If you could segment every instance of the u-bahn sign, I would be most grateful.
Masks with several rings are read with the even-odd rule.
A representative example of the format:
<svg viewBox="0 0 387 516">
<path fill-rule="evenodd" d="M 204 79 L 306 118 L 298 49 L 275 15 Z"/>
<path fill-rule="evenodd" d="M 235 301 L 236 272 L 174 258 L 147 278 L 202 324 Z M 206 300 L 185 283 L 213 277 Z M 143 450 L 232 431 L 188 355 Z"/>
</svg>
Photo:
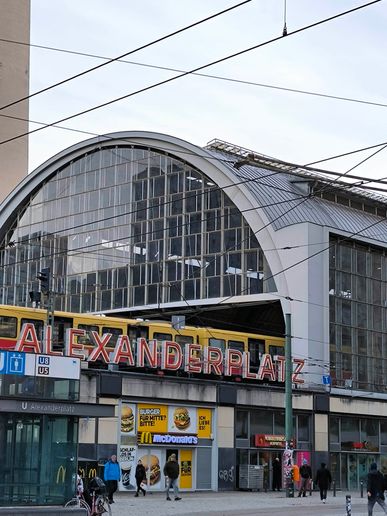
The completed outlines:
<svg viewBox="0 0 387 516">
<path fill-rule="evenodd" d="M 72 379 L 79 380 L 80 376 L 80 359 L 75 357 L 55 356 L 38 354 L 34 354 L 17 351 L 0 351 L 0 375 L 32 376 L 63 379 Z"/>
<path fill-rule="evenodd" d="M 127 335 L 119 336 L 114 347 L 109 349 L 109 343 L 113 334 L 107 333 L 100 336 L 95 330 L 87 334 L 91 339 L 92 344 L 88 345 L 78 342 L 78 338 L 86 337 L 86 331 L 82 329 L 66 329 L 64 352 L 52 349 L 52 326 L 45 326 L 42 342 L 38 340 L 34 325 L 30 323 L 24 323 L 14 351 L 25 352 L 57 356 L 66 356 L 92 362 L 99 361 L 116 364 L 122 363 L 129 366 L 139 368 L 148 368 L 173 371 L 183 370 L 189 373 L 198 373 L 207 375 L 226 376 L 240 376 L 246 379 L 285 382 L 285 357 L 278 355 L 273 357 L 269 354 L 262 354 L 258 368 L 254 371 L 250 361 L 250 353 L 228 348 L 224 351 L 217 347 L 188 343 L 183 346 L 173 341 L 166 341 L 148 340 L 141 338 L 131 342 Z M 304 366 L 304 360 L 293 358 L 293 367 L 292 382 L 301 385 L 304 381 L 300 376 Z"/>
</svg>

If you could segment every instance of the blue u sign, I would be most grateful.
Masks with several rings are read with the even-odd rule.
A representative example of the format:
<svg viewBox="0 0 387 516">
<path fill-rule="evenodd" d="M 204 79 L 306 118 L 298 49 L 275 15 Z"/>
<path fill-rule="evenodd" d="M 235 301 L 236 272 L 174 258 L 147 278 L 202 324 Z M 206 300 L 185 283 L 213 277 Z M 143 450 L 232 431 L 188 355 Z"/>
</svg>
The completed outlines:
<svg viewBox="0 0 387 516">
<path fill-rule="evenodd" d="M 38 363 L 39 365 L 43 365 L 48 366 L 50 363 L 50 358 L 47 356 L 39 356 L 38 359 Z"/>
<path fill-rule="evenodd" d="M 6 374 L 7 362 L 7 352 L 1 351 L 0 352 L 0 374 Z"/>
</svg>

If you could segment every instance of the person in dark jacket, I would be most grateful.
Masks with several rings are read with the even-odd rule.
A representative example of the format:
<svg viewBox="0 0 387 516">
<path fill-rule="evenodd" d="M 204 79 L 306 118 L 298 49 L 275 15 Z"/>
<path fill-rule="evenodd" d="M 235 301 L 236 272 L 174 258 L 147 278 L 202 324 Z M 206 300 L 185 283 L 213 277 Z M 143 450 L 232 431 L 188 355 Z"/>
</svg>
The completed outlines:
<svg viewBox="0 0 387 516">
<path fill-rule="evenodd" d="M 326 503 L 327 493 L 328 488 L 329 488 L 332 481 L 331 473 L 326 467 L 326 463 L 321 463 L 321 467 L 318 470 L 316 475 L 315 484 L 319 486 L 320 492 L 320 498 L 323 503 Z"/>
<path fill-rule="evenodd" d="M 166 494 L 166 498 L 169 502 L 171 499 L 169 495 L 169 490 L 173 488 L 174 491 L 175 501 L 181 500 L 181 497 L 178 496 L 179 492 L 177 484 L 177 480 L 180 472 L 179 465 L 176 459 L 176 455 L 172 453 L 164 467 L 164 475 L 167 477 L 168 481 Z"/>
<path fill-rule="evenodd" d="M 281 477 L 282 475 L 280 459 L 277 457 L 273 460 L 272 467 L 272 490 L 274 491 L 277 489 L 279 492 L 281 489 Z"/>
<path fill-rule="evenodd" d="M 138 498 L 140 490 L 142 492 L 145 497 L 146 494 L 146 490 L 141 487 L 141 484 L 143 481 L 146 482 L 146 471 L 144 465 L 143 465 L 141 460 L 139 460 L 137 465 L 136 468 L 135 475 L 137 486 L 137 490 L 135 496 L 136 498 L 137 496 Z"/>
<path fill-rule="evenodd" d="M 304 498 L 306 495 L 306 490 L 308 489 L 312 476 L 312 472 L 311 468 L 308 464 L 306 459 L 303 459 L 303 463 L 299 470 L 301 478 L 301 484 L 299 492 L 298 497 L 301 497 L 301 494 Z"/>
<path fill-rule="evenodd" d="M 104 467 L 104 480 L 107 487 L 109 503 L 111 504 L 114 503 L 113 495 L 117 489 L 118 485 L 118 481 L 120 480 L 121 476 L 121 471 L 119 463 L 117 461 L 117 457 L 114 453 L 106 463 Z"/>
<path fill-rule="evenodd" d="M 369 472 L 367 478 L 367 484 L 368 506 L 368 516 L 372 516 L 373 512 L 373 508 L 376 502 L 377 502 L 384 511 L 385 514 L 387 514 L 387 508 L 385 503 L 384 490 L 384 480 L 383 476 L 381 472 L 377 470 L 377 465 L 374 461 L 373 463 L 371 463 Z"/>
</svg>

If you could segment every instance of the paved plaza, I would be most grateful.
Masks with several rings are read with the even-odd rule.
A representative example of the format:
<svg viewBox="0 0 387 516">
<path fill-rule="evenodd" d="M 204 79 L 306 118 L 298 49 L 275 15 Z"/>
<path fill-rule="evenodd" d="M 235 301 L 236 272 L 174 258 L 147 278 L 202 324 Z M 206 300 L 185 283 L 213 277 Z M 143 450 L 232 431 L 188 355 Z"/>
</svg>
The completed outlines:
<svg viewBox="0 0 387 516">
<path fill-rule="evenodd" d="M 284 492 L 275 493 L 247 492 L 208 492 L 182 493 L 182 501 L 166 501 L 165 496 L 159 493 L 152 493 L 136 498 L 132 495 L 119 493 L 115 494 L 115 502 L 112 506 L 112 516 L 136 516 L 197 515 L 220 516 L 254 515 L 309 516 L 346 516 L 346 492 L 337 492 L 336 498 L 332 496 L 332 492 L 328 493 L 327 503 L 323 505 L 317 492 L 304 498 L 286 498 Z M 367 497 L 361 498 L 359 493 L 351 493 L 352 503 L 352 516 L 367 516 Z M 374 511 L 375 516 L 383 513 L 379 506 L 375 506 Z"/>
</svg>

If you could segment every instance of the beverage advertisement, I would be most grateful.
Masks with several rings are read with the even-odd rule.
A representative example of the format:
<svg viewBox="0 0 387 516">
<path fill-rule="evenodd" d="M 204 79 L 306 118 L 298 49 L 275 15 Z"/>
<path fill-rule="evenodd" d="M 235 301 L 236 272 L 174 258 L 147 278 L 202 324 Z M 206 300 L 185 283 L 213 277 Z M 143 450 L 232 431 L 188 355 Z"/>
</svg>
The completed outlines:
<svg viewBox="0 0 387 516">
<path fill-rule="evenodd" d="M 136 461 L 136 456 L 137 446 L 129 446 L 121 445 L 119 449 L 119 453 L 118 460 L 120 464 L 121 472 L 121 480 L 119 483 L 119 491 L 131 490 L 135 489 L 136 484 L 135 477 Z"/>
<path fill-rule="evenodd" d="M 168 432 L 174 433 L 178 433 L 197 434 L 197 411 L 196 407 L 174 406 L 170 406 L 168 413 Z"/>
</svg>

